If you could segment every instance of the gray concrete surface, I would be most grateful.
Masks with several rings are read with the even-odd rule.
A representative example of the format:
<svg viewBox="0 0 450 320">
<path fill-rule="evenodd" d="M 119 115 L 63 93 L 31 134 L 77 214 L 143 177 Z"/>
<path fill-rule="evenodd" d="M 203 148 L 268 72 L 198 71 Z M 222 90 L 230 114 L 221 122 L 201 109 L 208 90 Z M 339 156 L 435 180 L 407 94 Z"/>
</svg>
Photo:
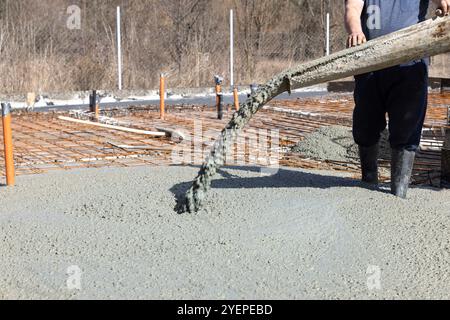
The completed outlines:
<svg viewBox="0 0 450 320">
<path fill-rule="evenodd" d="M 309 134 L 295 146 L 292 149 L 293 152 L 299 153 L 308 158 L 320 160 L 330 160 L 346 162 L 360 163 L 358 146 L 356 144 L 353 137 L 352 130 L 350 127 L 338 126 L 325 126 Z M 391 148 L 389 142 L 389 134 L 388 130 L 386 130 L 381 134 L 379 159 L 389 160 L 391 155 Z"/>
<path fill-rule="evenodd" d="M 327 126 L 319 129 L 306 136 L 304 140 L 300 141 L 297 145 L 292 148 L 292 151 L 304 155 L 305 157 L 322 160 L 348 161 L 357 163 L 359 161 L 358 148 L 354 141 L 351 128 L 340 126 Z"/>
<path fill-rule="evenodd" d="M 214 182 L 203 211 L 194 215 L 177 215 L 174 211 L 175 197 L 185 192 L 199 168 L 181 167 L 159 168 L 140 167 L 123 169 L 89 169 L 19 177 L 15 188 L 0 187 L 0 298 L 63 299 L 112 299 L 116 298 L 161 299 L 177 298 L 182 299 L 280 299 L 303 298 L 307 299 L 414 298 L 450 298 L 450 190 L 412 189 L 408 201 L 397 199 L 385 192 L 370 191 L 359 187 L 357 181 L 330 173 L 283 169 L 275 176 L 263 176 L 254 168 L 224 169 Z M 66 274 L 70 266 L 78 266 L 82 272 L 80 279 L 81 290 L 68 290 L 67 281 L 74 278 Z"/>
</svg>

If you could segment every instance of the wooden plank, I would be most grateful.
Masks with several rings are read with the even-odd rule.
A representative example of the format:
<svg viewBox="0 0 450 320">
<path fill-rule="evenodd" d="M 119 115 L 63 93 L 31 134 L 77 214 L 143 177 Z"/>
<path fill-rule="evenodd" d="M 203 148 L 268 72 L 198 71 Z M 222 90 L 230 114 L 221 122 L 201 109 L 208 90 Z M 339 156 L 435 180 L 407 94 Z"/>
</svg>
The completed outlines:
<svg viewBox="0 0 450 320">
<path fill-rule="evenodd" d="M 59 116 L 58 119 L 65 121 L 67 121 L 81 124 L 94 126 L 109 129 L 132 133 L 143 135 L 148 135 L 160 137 L 165 137 L 167 133 L 161 132 L 148 131 L 136 129 L 118 126 L 103 124 L 95 122 L 90 121 L 80 120 L 68 117 L 63 116 Z"/>
</svg>

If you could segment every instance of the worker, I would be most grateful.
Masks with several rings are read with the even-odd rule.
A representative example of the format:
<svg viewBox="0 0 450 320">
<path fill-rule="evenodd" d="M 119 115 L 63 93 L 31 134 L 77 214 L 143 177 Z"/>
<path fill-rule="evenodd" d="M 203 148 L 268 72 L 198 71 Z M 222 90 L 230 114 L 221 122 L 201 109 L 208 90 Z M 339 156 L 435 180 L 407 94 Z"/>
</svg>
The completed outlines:
<svg viewBox="0 0 450 320">
<path fill-rule="evenodd" d="M 378 186 L 378 160 L 380 135 L 387 127 L 386 113 L 389 119 L 390 144 L 392 149 L 391 166 L 391 193 L 401 198 L 406 198 L 414 163 L 415 156 L 420 144 L 421 135 L 427 108 L 428 86 L 428 59 L 425 58 L 378 71 L 355 76 L 355 90 L 354 94 L 355 104 L 353 119 L 353 135 L 359 149 L 362 171 L 362 181 L 366 184 L 372 186 Z M 425 20 L 430 0 L 346 0 L 346 11 L 345 20 L 348 36 L 347 46 L 352 47 L 421 22 Z M 444 14 L 449 14 L 450 0 L 432 0 L 438 5 Z"/>
</svg>

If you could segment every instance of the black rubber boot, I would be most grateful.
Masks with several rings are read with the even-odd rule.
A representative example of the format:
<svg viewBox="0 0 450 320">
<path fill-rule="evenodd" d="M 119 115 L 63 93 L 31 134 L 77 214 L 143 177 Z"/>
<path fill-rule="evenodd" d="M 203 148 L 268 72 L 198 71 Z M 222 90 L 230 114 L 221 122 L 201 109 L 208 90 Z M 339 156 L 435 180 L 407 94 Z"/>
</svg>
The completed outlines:
<svg viewBox="0 0 450 320">
<path fill-rule="evenodd" d="M 373 145 L 375 146 L 367 147 L 359 146 L 359 150 L 362 172 L 362 182 L 375 186 L 378 185 L 378 162 L 379 148 L 379 144 Z"/>
<path fill-rule="evenodd" d="M 400 150 L 394 149 L 392 150 L 391 171 L 391 190 L 392 194 L 401 198 L 405 199 L 407 194 L 413 169 L 416 152 L 402 149 Z"/>
</svg>

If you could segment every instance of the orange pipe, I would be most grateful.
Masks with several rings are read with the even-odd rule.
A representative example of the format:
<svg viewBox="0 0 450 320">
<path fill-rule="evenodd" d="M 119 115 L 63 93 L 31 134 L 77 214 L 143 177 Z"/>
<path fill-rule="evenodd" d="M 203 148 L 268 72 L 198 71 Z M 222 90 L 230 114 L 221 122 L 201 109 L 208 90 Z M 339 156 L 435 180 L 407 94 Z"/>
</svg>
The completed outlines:
<svg viewBox="0 0 450 320">
<path fill-rule="evenodd" d="M 239 99 L 238 92 L 237 88 L 234 88 L 233 92 L 234 96 L 234 102 L 235 110 L 238 111 L 239 111 L 240 106 L 239 103 Z"/>
<path fill-rule="evenodd" d="M 98 120 L 99 118 L 99 110 L 100 112 L 99 104 L 96 104 L 95 109 L 95 119 Z"/>
<path fill-rule="evenodd" d="M 163 121 L 165 118 L 165 79 L 164 74 L 161 74 L 160 79 L 160 117 Z"/>
<path fill-rule="evenodd" d="M 220 103 L 219 99 L 219 95 L 221 92 L 221 85 L 217 84 L 216 84 L 215 88 L 216 94 L 216 106 L 217 110 L 219 107 L 219 103 Z"/>
<path fill-rule="evenodd" d="M 2 117 L 3 129 L 4 145 L 5 159 L 6 177 L 7 185 L 12 187 L 15 183 L 15 172 L 13 154 L 12 130 L 11 125 L 11 108 L 9 104 L 2 104 Z"/>
</svg>

